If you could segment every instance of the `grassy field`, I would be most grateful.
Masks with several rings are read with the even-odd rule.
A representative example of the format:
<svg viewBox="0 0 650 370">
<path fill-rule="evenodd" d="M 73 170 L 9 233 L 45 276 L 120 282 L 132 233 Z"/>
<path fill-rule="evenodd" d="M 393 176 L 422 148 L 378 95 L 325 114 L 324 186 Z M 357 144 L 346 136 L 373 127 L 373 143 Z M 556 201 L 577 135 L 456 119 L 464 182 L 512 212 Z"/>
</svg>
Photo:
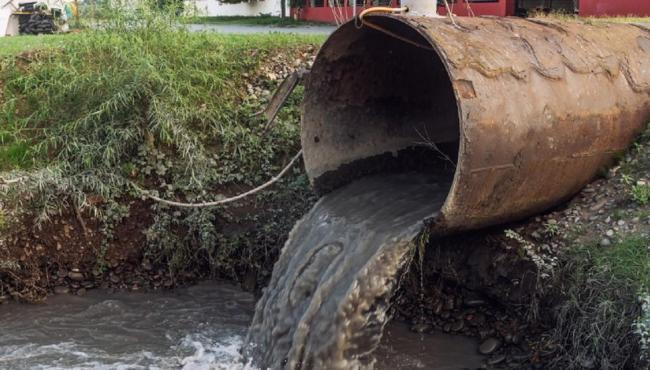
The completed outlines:
<svg viewBox="0 0 650 370">
<path fill-rule="evenodd" d="M 31 35 L 8 37 L 4 37 L 0 38 L 0 57 L 7 56 L 12 56 L 22 52 L 38 49 L 42 49 L 56 47 L 61 47 L 71 40 L 80 37 L 76 34 L 58 34 L 54 35 L 39 35 L 37 36 Z"/>
</svg>

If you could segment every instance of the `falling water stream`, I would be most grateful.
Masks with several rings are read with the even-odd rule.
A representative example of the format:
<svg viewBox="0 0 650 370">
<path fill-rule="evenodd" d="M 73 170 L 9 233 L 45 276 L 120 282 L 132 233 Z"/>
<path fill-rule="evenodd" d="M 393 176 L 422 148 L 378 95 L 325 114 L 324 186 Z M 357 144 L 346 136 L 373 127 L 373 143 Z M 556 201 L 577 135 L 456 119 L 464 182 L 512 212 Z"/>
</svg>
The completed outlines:
<svg viewBox="0 0 650 370">
<path fill-rule="evenodd" d="M 294 227 L 275 267 L 271 281 L 257 307 L 244 350 L 245 355 L 260 367 L 276 369 L 344 369 L 371 368 L 374 363 L 374 351 L 381 341 L 384 327 L 387 322 L 391 297 L 407 262 L 414 256 L 414 239 L 423 228 L 425 220 L 433 218 L 439 212 L 450 187 L 448 178 L 417 173 L 379 175 L 363 178 L 322 197 L 307 215 Z"/>
</svg>

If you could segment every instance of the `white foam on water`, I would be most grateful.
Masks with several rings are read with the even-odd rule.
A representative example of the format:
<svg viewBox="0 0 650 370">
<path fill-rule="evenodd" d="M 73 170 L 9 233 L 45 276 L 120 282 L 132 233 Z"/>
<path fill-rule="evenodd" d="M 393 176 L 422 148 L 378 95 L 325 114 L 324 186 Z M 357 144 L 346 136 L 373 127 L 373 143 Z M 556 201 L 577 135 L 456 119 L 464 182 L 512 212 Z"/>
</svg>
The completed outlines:
<svg viewBox="0 0 650 370">
<path fill-rule="evenodd" d="M 166 370 L 170 369 L 203 370 L 253 370 L 245 364 L 239 351 L 252 313 L 254 297 L 230 285 L 213 282 L 164 293 L 121 293 L 108 295 L 104 292 L 92 291 L 83 297 L 64 295 L 53 296 L 46 305 L 5 305 L 0 308 L 0 369 L 77 370 Z"/>
<path fill-rule="evenodd" d="M 224 338 L 213 337 L 214 331 L 204 333 L 190 334 L 182 338 L 178 344 L 168 349 L 167 354 L 157 354 L 147 351 L 138 351 L 118 357 L 96 348 L 86 348 L 73 342 L 64 342 L 52 345 L 40 345 L 31 344 L 0 347 L 0 368 L 5 369 L 74 370 L 136 370 L 140 369 L 153 370 L 179 369 L 188 370 L 256 370 L 249 364 L 244 364 L 240 350 L 243 338 L 239 336 L 232 336 Z"/>
<path fill-rule="evenodd" d="M 182 359 L 181 362 L 183 370 L 251 370 L 256 369 L 249 364 L 243 364 L 243 358 L 239 350 L 242 345 L 242 337 L 230 337 L 217 342 L 202 335 L 188 335 L 182 339 L 182 346 L 187 347 L 194 348 L 194 353 Z"/>
</svg>

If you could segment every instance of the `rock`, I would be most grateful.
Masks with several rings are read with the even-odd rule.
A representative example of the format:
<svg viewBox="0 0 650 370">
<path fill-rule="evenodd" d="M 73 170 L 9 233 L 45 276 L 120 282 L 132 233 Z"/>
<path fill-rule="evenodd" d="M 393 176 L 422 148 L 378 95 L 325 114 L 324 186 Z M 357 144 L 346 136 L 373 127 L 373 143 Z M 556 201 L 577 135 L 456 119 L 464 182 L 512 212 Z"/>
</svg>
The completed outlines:
<svg viewBox="0 0 650 370">
<path fill-rule="evenodd" d="M 445 302 L 445 309 L 448 310 L 453 310 L 454 308 L 454 301 L 453 297 L 449 297 Z"/>
<path fill-rule="evenodd" d="M 70 292 L 70 288 L 66 286 L 56 286 L 54 289 L 54 293 L 57 294 L 67 294 Z"/>
<path fill-rule="evenodd" d="M 614 235 L 614 231 L 611 229 L 610 229 L 606 231 L 606 236 L 611 237 Z"/>
<path fill-rule="evenodd" d="M 81 273 L 79 269 L 73 269 L 67 273 L 67 277 L 74 281 L 82 281 L 84 280 L 84 276 L 83 273 Z"/>
<path fill-rule="evenodd" d="M 611 243 L 610 239 L 606 238 L 604 238 L 599 242 L 600 246 L 605 247 L 611 246 L 612 243 Z"/>
<path fill-rule="evenodd" d="M 501 341 L 493 337 L 490 337 L 481 343 L 479 347 L 479 353 L 480 353 L 484 355 L 489 355 L 495 352 L 501 345 Z"/>
<path fill-rule="evenodd" d="M 502 362 L 506 359 L 506 356 L 502 354 L 501 355 L 497 355 L 488 360 L 487 363 L 489 365 L 496 365 Z"/>
<path fill-rule="evenodd" d="M 598 211 L 606 205 L 607 201 L 607 199 L 606 198 L 599 201 L 595 204 L 590 207 L 589 210 L 594 212 L 597 211 Z"/>
<path fill-rule="evenodd" d="M 8 296 L 10 295 L 0 295 L 0 305 L 8 302 L 10 297 Z"/>
<path fill-rule="evenodd" d="M 111 282 L 115 284 L 119 283 L 121 279 L 120 278 L 118 275 L 112 274 L 111 273 L 110 280 Z"/>
<path fill-rule="evenodd" d="M 464 321 L 462 320 L 457 320 L 457 321 L 453 323 L 450 329 L 455 332 L 457 332 L 463 330 L 464 326 Z"/>
<path fill-rule="evenodd" d="M 475 327 L 482 326 L 485 324 L 486 318 L 484 314 L 479 312 L 473 316 L 471 320 L 469 320 L 469 325 Z"/>
<path fill-rule="evenodd" d="M 87 292 L 85 288 L 81 288 L 79 289 L 78 289 L 76 293 L 78 296 L 82 296 L 86 294 L 86 292 Z"/>
<path fill-rule="evenodd" d="M 523 352 L 512 353 L 511 358 L 512 360 L 518 362 L 522 362 L 526 361 L 530 358 L 530 354 Z"/>
<path fill-rule="evenodd" d="M 617 222 L 618 226 L 623 226 L 627 223 L 623 220 L 620 220 Z"/>
<path fill-rule="evenodd" d="M 144 259 L 141 264 L 144 270 L 147 271 L 151 271 L 153 267 L 149 260 L 145 259 Z"/>
</svg>

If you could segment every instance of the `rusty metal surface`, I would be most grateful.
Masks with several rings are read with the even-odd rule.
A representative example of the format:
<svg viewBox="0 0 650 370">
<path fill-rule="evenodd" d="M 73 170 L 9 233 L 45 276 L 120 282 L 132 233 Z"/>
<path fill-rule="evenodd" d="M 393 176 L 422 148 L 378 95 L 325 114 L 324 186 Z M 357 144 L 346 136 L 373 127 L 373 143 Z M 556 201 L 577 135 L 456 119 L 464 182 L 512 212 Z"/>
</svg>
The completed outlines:
<svg viewBox="0 0 650 370">
<path fill-rule="evenodd" d="M 437 225 L 443 231 L 469 229 L 510 221 L 542 211 L 570 197 L 591 180 L 599 170 L 610 164 L 615 153 L 625 150 L 650 119 L 650 30 L 639 26 L 601 23 L 593 24 L 561 21 L 533 21 L 516 18 L 460 18 L 456 28 L 446 20 L 409 17 L 375 16 L 369 19 L 396 29 L 415 41 L 415 35 L 402 30 L 404 23 L 434 47 L 430 57 L 441 60 L 452 84 L 457 107 L 460 140 L 454 180 Z M 316 78 L 306 85 L 303 125 L 303 142 L 307 172 L 314 181 L 334 168 L 362 157 L 365 153 L 341 154 L 342 146 L 335 149 L 329 157 L 323 147 L 317 148 L 312 139 L 312 133 L 330 123 L 316 115 L 327 111 L 309 104 L 338 104 L 319 101 L 323 96 L 315 90 L 337 85 L 355 84 L 344 77 Z M 334 33 L 322 48 L 311 74 L 337 73 L 327 68 L 329 62 L 357 55 L 363 38 L 354 39 L 355 32 L 363 32 L 348 23 Z M 388 151 L 393 150 L 403 143 L 389 142 Z M 349 152 L 357 151 L 351 144 Z"/>
<path fill-rule="evenodd" d="M 293 72 L 283 80 L 274 93 L 264 110 L 256 114 L 263 114 L 267 121 L 264 127 L 265 132 L 273 123 L 279 112 L 298 84 L 309 74 L 308 70 L 301 69 Z"/>
</svg>

